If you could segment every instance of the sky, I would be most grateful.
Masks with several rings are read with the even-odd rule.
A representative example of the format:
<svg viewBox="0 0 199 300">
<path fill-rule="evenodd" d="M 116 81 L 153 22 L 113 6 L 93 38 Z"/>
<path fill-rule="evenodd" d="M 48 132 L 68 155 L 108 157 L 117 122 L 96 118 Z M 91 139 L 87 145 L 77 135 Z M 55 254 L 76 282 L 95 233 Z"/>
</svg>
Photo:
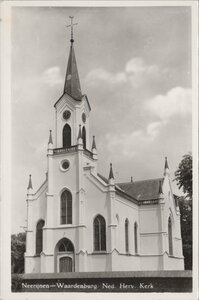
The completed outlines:
<svg viewBox="0 0 199 300">
<path fill-rule="evenodd" d="M 36 191 L 44 181 L 47 168 L 46 152 L 50 128 L 54 131 L 54 104 L 62 94 L 63 90 L 70 44 L 70 30 L 65 26 L 70 24 L 69 16 L 73 15 L 78 25 L 74 27 L 74 45 L 82 92 L 87 95 L 91 106 L 90 121 L 90 136 L 95 134 L 99 160 L 97 170 L 107 178 L 109 173 L 109 163 L 113 162 L 113 169 L 116 182 L 129 182 L 132 175 L 134 181 L 162 177 L 164 169 L 164 159 L 167 155 L 172 179 L 183 155 L 191 151 L 192 119 L 191 80 L 191 14 L 189 7 L 94 7 L 90 8 L 84 7 L 71 8 L 67 7 L 14 7 L 12 11 L 12 29 L 11 33 L 12 53 L 12 94 L 11 98 L 12 116 L 12 233 L 23 231 L 22 226 L 26 226 L 26 197 L 29 174 L 32 174 L 33 187 Z M 175 193 L 180 193 L 173 184 Z"/>
</svg>

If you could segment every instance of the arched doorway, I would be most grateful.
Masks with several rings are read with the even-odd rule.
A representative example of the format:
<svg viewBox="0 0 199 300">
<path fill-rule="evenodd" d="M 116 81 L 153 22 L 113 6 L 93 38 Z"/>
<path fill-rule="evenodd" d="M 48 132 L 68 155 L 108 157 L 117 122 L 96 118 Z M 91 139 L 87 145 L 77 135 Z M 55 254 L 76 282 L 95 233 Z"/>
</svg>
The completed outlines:
<svg viewBox="0 0 199 300">
<path fill-rule="evenodd" d="M 68 239 L 66 238 L 62 238 L 57 244 L 55 248 L 55 272 L 74 272 L 75 270 L 75 263 L 74 246 L 72 242 Z"/>
<path fill-rule="evenodd" d="M 64 128 L 63 126 L 63 148 L 71 147 L 71 128 L 68 124 L 65 124 Z"/>
</svg>

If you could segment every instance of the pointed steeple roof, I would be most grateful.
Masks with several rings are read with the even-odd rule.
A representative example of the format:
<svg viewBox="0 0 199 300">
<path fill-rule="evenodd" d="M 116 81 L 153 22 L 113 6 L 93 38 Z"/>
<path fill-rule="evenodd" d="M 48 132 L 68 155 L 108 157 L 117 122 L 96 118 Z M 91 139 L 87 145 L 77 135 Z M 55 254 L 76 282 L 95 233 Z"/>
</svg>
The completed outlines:
<svg viewBox="0 0 199 300">
<path fill-rule="evenodd" d="M 29 191 L 29 189 L 33 189 L 32 183 L 31 174 L 29 176 L 29 181 L 27 190 L 28 189 Z"/>
<path fill-rule="evenodd" d="M 96 147 L 95 136 L 93 136 L 92 149 L 98 149 Z"/>
<path fill-rule="evenodd" d="M 165 157 L 165 164 L 164 171 L 164 175 L 165 177 L 168 173 L 169 176 L 169 169 L 167 157 Z"/>
<path fill-rule="evenodd" d="M 110 163 L 110 170 L 109 175 L 109 179 L 114 179 L 113 171 L 112 167 L 112 163 Z"/>
<path fill-rule="evenodd" d="M 70 96 L 76 100 L 81 100 L 82 96 L 81 88 L 80 83 L 77 66 L 75 55 L 74 47 L 73 45 L 74 41 L 73 39 L 69 40 L 71 41 L 70 51 L 68 61 L 66 75 L 65 79 L 64 92 L 65 93 L 69 94 Z"/>
<path fill-rule="evenodd" d="M 167 157 L 165 157 L 165 169 L 169 169 Z"/>
<path fill-rule="evenodd" d="M 49 139 L 48 145 L 49 144 L 53 144 L 52 135 L 52 130 L 50 130 Z"/>
</svg>

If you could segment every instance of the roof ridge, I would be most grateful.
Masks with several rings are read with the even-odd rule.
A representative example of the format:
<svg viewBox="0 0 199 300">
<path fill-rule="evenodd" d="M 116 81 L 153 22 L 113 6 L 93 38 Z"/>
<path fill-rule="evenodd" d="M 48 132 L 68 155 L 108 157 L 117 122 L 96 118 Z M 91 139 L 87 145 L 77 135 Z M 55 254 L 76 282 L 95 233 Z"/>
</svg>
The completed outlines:
<svg viewBox="0 0 199 300">
<path fill-rule="evenodd" d="M 119 182 L 115 184 L 132 184 L 140 182 L 152 181 L 156 180 L 159 181 L 157 180 L 162 180 L 165 178 L 163 177 L 159 177 L 161 178 L 147 179 L 143 180 L 139 180 L 131 182 Z"/>
</svg>

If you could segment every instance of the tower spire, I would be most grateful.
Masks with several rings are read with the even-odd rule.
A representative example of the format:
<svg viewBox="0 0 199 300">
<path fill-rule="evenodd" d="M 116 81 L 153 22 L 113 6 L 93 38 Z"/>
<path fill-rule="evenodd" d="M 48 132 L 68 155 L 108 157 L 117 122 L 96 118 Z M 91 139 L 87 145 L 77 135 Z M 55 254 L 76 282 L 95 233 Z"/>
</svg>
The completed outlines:
<svg viewBox="0 0 199 300">
<path fill-rule="evenodd" d="M 33 189 L 32 183 L 31 174 L 29 176 L 29 181 L 27 190 L 28 189 L 29 191 L 29 189 Z"/>
<path fill-rule="evenodd" d="M 49 144 L 53 144 L 52 135 L 52 130 L 50 130 L 49 139 L 48 145 Z"/>
<path fill-rule="evenodd" d="M 169 169 L 167 157 L 165 157 L 165 163 L 164 172 L 164 176 L 169 175 L 170 171 L 169 173 Z"/>
<path fill-rule="evenodd" d="M 110 163 L 110 169 L 109 176 L 109 180 L 112 179 L 114 179 L 113 171 L 112 167 L 112 163 Z"/>
<path fill-rule="evenodd" d="M 95 136 L 93 136 L 92 149 L 98 149 L 96 147 Z"/>
<path fill-rule="evenodd" d="M 70 16 L 71 22 L 71 24 L 66 26 L 71 28 L 71 36 L 70 43 L 71 41 L 70 50 L 68 61 L 66 74 L 64 88 L 64 93 L 66 93 L 71 96 L 74 100 L 81 100 L 82 96 L 81 88 L 80 83 L 77 66 L 74 49 L 73 42 L 74 44 L 73 31 L 73 26 L 76 25 L 77 25 L 77 23 L 73 23 L 73 16 Z"/>
</svg>

